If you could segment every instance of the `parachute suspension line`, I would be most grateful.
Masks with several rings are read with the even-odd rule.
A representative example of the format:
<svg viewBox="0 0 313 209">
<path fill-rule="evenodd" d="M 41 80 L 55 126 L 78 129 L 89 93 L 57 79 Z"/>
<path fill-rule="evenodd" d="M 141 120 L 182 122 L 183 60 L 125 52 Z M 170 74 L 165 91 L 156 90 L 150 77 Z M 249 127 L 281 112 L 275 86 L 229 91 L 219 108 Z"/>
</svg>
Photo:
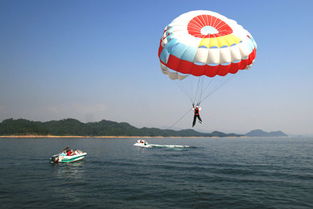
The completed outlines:
<svg viewBox="0 0 313 209">
<path fill-rule="evenodd" d="M 195 95 L 192 103 L 194 106 L 194 104 L 198 105 L 199 103 L 199 98 L 200 100 L 199 96 L 199 92 L 201 88 L 200 85 L 201 87 L 201 77 L 199 77 L 197 83 L 195 90 L 194 96 Z"/>
<path fill-rule="evenodd" d="M 200 103 L 202 96 L 203 92 L 203 88 L 204 82 L 202 76 L 199 78 L 201 79 L 200 83 L 201 81 L 200 88 L 201 86 L 200 91 L 200 92 L 199 96 L 197 100 L 197 105 L 200 105 Z"/>
<path fill-rule="evenodd" d="M 212 79 L 211 77 L 207 85 L 205 85 L 207 86 L 203 88 L 205 89 L 203 90 L 210 89 L 211 85 L 213 85 L 214 81 L 213 77 Z M 203 97 L 201 97 L 200 101 L 202 102 L 203 101 Z M 204 97 L 205 97 L 205 96 L 204 95 Z"/>
<path fill-rule="evenodd" d="M 210 96 L 222 87 L 224 86 L 231 81 L 234 77 L 233 75 L 231 76 L 230 76 L 223 82 L 218 86 L 216 87 L 211 91 L 202 99 L 200 103 L 204 101 Z"/>
<path fill-rule="evenodd" d="M 183 115 L 182 114 L 180 118 L 171 125 L 167 127 L 169 128 L 166 129 L 171 129 L 173 127 L 185 117 L 191 110 L 191 108 L 188 108 L 188 112 L 187 110 Z"/>
<path fill-rule="evenodd" d="M 213 89 L 203 98 L 201 102 L 202 102 L 204 101 L 217 91 L 228 83 L 231 82 L 229 81 L 235 77 L 231 76 L 229 77 L 219 85 L 217 86 Z"/>
<path fill-rule="evenodd" d="M 197 81 L 196 89 L 194 95 L 195 95 L 194 97 L 193 104 L 196 105 L 200 105 L 203 99 L 203 98 L 205 95 L 206 90 L 209 89 L 210 85 L 213 83 L 213 79 L 210 79 L 209 82 L 205 82 L 205 80 L 202 75 L 201 77 L 198 78 L 198 83 Z"/>
<path fill-rule="evenodd" d="M 202 79 L 201 91 L 200 94 L 197 105 L 201 105 L 199 104 L 201 103 L 203 99 L 203 95 L 206 89 L 209 89 L 210 85 L 213 83 L 213 79 L 210 79 L 209 82 L 203 82 L 206 81 Z"/>
<path fill-rule="evenodd" d="M 177 81 L 176 85 L 177 83 L 177 85 L 181 92 L 187 96 L 191 103 L 192 101 L 193 103 L 193 99 L 191 95 L 189 94 L 188 93 L 188 92 L 181 87 L 178 83 L 178 82 L 182 82 L 181 81 Z"/>
</svg>

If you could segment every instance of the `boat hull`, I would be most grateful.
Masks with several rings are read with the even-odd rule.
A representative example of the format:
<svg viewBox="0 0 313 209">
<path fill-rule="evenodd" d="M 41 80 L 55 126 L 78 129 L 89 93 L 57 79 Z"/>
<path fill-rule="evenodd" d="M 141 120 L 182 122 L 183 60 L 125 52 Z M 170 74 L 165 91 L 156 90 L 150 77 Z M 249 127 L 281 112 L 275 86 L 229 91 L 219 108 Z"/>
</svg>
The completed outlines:
<svg viewBox="0 0 313 209">
<path fill-rule="evenodd" d="M 82 153 L 70 156 L 66 156 L 58 154 L 59 155 L 55 155 L 50 158 L 50 161 L 53 163 L 67 163 L 76 162 L 84 159 L 87 154 L 88 153 L 83 152 Z"/>
<path fill-rule="evenodd" d="M 142 147 L 146 147 L 147 148 L 152 147 L 148 144 L 139 143 L 135 143 L 134 146 Z"/>
</svg>

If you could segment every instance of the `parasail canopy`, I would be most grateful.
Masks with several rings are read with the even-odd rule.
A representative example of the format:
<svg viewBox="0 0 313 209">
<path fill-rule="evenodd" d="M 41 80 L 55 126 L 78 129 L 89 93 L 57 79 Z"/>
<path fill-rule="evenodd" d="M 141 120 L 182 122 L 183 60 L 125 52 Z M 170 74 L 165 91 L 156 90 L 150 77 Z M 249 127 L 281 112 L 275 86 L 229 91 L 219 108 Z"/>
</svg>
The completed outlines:
<svg viewBox="0 0 313 209">
<path fill-rule="evenodd" d="M 257 46 L 251 34 L 235 21 L 227 18 L 215 12 L 205 10 L 189 11 L 175 18 L 170 24 L 165 27 L 163 35 L 161 39 L 158 53 L 162 71 L 172 79 L 176 79 L 183 80 L 187 75 L 213 77 L 217 75 L 224 76 L 230 73 L 234 74 L 241 70 L 249 68 L 252 64 L 256 56 L 256 50 Z"/>
</svg>

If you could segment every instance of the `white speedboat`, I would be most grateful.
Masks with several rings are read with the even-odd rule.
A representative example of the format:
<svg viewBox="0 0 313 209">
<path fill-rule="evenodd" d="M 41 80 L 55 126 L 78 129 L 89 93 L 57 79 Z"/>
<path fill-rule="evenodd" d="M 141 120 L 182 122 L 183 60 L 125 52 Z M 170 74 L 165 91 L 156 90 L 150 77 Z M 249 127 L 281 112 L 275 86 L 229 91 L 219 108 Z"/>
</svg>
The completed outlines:
<svg viewBox="0 0 313 209">
<path fill-rule="evenodd" d="M 87 153 L 80 150 L 74 150 L 71 155 L 68 155 L 65 151 L 58 154 L 54 155 L 50 158 L 50 161 L 53 163 L 66 163 L 75 162 L 84 159 L 87 154 Z"/>
<path fill-rule="evenodd" d="M 134 145 L 134 146 L 143 147 L 150 147 L 150 146 L 146 140 L 141 139 L 137 140 L 137 141 Z"/>
<path fill-rule="evenodd" d="M 169 145 L 153 144 L 149 144 L 146 140 L 140 139 L 133 145 L 135 146 L 147 148 L 181 148 L 179 149 L 186 148 L 190 148 L 190 146 L 186 145 Z"/>
</svg>

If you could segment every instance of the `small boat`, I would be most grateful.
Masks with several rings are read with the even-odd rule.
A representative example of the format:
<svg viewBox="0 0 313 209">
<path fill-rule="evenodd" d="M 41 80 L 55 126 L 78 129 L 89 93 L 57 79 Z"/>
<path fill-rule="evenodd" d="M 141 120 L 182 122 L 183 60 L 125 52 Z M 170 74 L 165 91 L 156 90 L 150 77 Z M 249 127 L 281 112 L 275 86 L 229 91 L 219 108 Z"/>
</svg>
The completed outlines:
<svg viewBox="0 0 313 209">
<path fill-rule="evenodd" d="M 66 163 L 75 162 L 84 159 L 87 154 L 87 153 L 80 150 L 76 150 L 72 151 L 71 155 L 69 155 L 64 151 L 58 154 L 53 155 L 50 159 L 51 162 L 54 163 Z"/>
<path fill-rule="evenodd" d="M 153 144 L 149 144 L 146 140 L 140 139 L 133 145 L 135 146 L 147 148 L 178 148 L 176 149 L 190 148 L 190 146 L 186 145 L 169 145 Z"/>
<path fill-rule="evenodd" d="M 134 146 L 145 147 L 150 147 L 150 146 L 146 140 L 141 139 L 137 140 L 137 141 L 134 145 Z"/>
</svg>

